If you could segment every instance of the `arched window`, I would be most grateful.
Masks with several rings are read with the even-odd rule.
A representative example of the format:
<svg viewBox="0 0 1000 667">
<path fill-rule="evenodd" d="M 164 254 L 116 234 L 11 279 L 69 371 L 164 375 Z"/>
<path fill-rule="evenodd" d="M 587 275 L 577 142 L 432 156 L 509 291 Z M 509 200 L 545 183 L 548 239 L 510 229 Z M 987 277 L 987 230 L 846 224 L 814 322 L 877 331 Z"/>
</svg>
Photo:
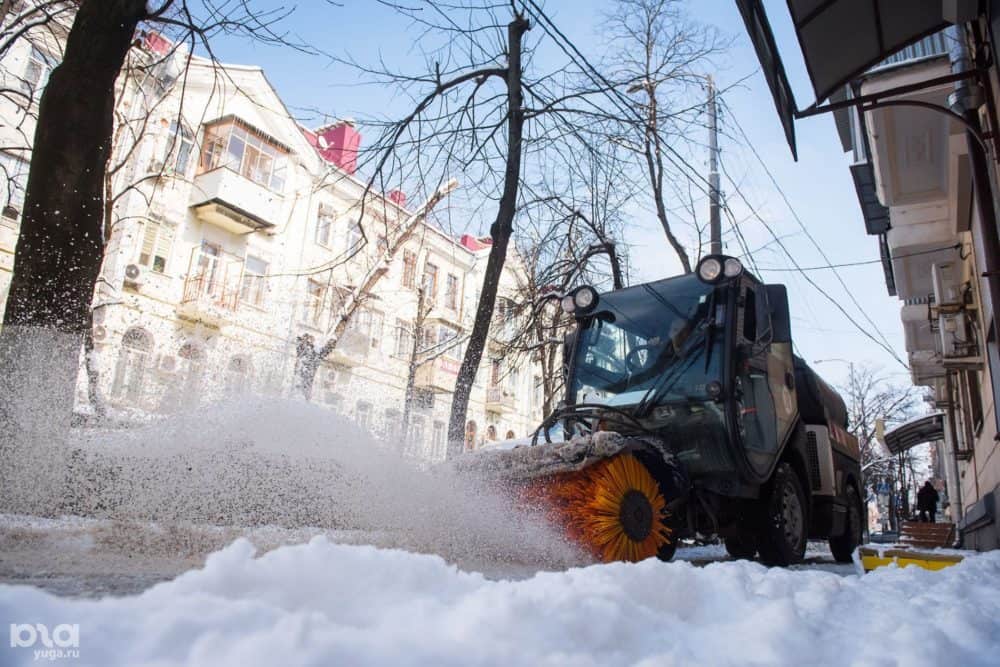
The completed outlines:
<svg viewBox="0 0 1000 667">
<path fill-rule="evenodd" d="M 474 449 L 476 444 L 477 430 L 477 423 L 473 420 L 468 420 L 465 431 L 465 450 L 470 451 Z"/>
<path fill-rule="evenodd" d="M 197 403 L 200 395 L 201 385 L 204 369 L 204 362 L 205 356 L 203 348 L 197 343 L 189 341 L 183 344 L 177 353 L 181 361 L 179 366 L 182 394 L 181 403 L 185 405 L 193 405 Z"/>
<path fill-rule="evenodd" d="M 225 390 L 228 395 L 236 395 L 248 392 L 250 388 L 251 374 L 251 364 L 249 358 L 244 355 L 234 355 L 228 362 L 224 378 L 225 384 Z"/>
<path fill-rule="evenodd" d="M 124 333 L 122 340 L 112 386 L 112 396 L 138 405 L 144 397 L 147 370 L 151 364 L 150 360 L 153 347 L 153 337 L 146 331 L 139 327 L 132 327 Z"/>
</svg>

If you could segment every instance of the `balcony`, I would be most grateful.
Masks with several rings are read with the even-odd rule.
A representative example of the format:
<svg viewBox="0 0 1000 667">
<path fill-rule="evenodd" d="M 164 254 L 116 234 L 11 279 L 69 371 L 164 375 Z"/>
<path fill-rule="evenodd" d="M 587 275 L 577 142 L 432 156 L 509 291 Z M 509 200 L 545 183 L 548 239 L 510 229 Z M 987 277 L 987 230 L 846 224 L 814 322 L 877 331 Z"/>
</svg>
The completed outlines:
<svg viewBox="0 0 1000 667">
<path fill-rule="evenodd" d="M 415 386 L 419 388 L 450 393 L 454 392 L 461 364 L 457 360 L 442 356 L 421 365 L 417 370 L 415 377 Z"/>
<path fill-rule="evenodd" d="M 492 386 L 487 388 L 486 403 L 486 411 L 500 414 L 512 412 L 515 410 L 515 397 L 501 386 Z"/>
<path fill-rule="evenodd" d="M 219 252 L 206 247 L 194 248 L 184 283 L 181 300 L 176 309 L 178 316 L 183 319 L 218 327 L 233 317 L 234 312 L 238 306 L 243 275 L 243 262 L 241 258 Z"/>
<path fill-rule="evenodd" d="M 234 234 L 241 234 L 273 228 L 279 218 L 284 197 L 226 167 L 219 167 L 195 176 L 191 197 L 191 206 L 200 220 L 217 226 Z"/>
<path fill-rule="evenodd" d="M 348 328 L 341 336 L 336 347 L 329 356 L 329 361 L 334 364 L 346 367 L 355 367 L 367 361 L 368 354 L 371 348 L 371 338 L 367 333 L 354 329 Z"/>
</svg>

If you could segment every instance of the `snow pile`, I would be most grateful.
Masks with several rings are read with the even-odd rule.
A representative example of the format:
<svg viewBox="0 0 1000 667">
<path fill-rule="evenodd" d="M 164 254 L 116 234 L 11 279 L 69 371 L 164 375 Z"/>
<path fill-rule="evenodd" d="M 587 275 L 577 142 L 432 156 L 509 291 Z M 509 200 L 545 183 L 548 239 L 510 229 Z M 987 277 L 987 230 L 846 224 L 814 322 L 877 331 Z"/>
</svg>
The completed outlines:
<svg viewBox="0 0 1000 667">
<path fill-rule="evenodd" d="M 203 570 L 192 571 L 135 597 L 67 601 L 28 587 L 0 586 L 0 622 L 7 623 L 79 624 L 79 657 L 72 664 L 119 665 L 264 665 L 293 664 L 408 665 L 542 664 L 555 665 L 653 664 L 992 665 L 1000 653 L 1000 553 L 981 555 L 937 573 L 915 569 L 882 569 L 862 577 L 766 568 L 750 562 L 716 563 L 700 569 L 684 563 L 609 564 L 538 575 L 522 581 L 489 581 L 480 575 L 462 572 L 440 558 L 366 546 L 337 545 L 319 536 L 307 544 L 280 548 L 255 558 L 253 545 L 242 539 L 210 557 Z M 3 649 L 7 664 L 34 664 L 31 648 Z"/>
</svg>

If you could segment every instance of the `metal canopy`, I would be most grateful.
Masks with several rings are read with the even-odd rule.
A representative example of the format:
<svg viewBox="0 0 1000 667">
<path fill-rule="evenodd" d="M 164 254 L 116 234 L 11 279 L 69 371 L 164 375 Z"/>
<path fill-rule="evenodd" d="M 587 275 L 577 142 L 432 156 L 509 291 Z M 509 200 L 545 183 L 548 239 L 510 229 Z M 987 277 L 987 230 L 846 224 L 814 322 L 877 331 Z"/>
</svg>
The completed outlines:
<svg viewBox="0 0 1000 667">
<path fill-rule="evenodd" d="M 832 97 L 845 85 L 892 54 L 949 25 L 943 16 L 943 0 L 787 0 L 789 9 L 817 101 L 803 112 L 799 112 L 761 0 L 735 0 L 769 86 L 793 156 L 797 154 L 794 126 L 794 118 L 827 109 L 816 109 L 819 103 Z"/>
<path fill-rule="evenodd" d="M 787 0 L 807 68 L 818 102 L 826 100 L 839 88 L 899 50 L 949 24 L 943 19 L 942 0 Z"/>
<path fill-rule="evenodd" d="M 899 454 L 918 445 L 944 439 L 944 413 L 935 413 L 912 420 L 886 433 L 884 437 L 886 446 L 892 454 Z"/>
<path fill-rule="evenodd" d="M 790 148 L 797 161 L 797 152 L 794 125 L 796 110 L 796 103 L 777 49 L 771 28 L 760 0 L 736 0 L 750 38 L 753 44 L 770 90 Z"/>
</svg>

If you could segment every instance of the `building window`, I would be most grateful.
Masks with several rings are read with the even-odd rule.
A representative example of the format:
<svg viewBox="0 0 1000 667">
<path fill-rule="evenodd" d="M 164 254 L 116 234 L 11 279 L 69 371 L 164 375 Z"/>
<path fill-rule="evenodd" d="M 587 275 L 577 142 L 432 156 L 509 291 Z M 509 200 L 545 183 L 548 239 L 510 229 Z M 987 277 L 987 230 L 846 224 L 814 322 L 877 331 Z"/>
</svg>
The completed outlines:
<svg viewBox="0 0 1000 667">
<path fill-rule="evenodd" d="M 363 401 L 358 401 L 356 408 L 356 413 L 355 418 L 357 423 L 366 430 L 370 430 L 371 426 L 371 418 L 372 406 L 370 403 Z"/>
<path fill-rule="evenodd" d="M 268 270 L 268 263 L 257 257 L 248 254 L 245 259 L 240 295 L 241 302 L 260 307 L 263 303 L 266 286 L 266 277 Z"/>
<path fill-rule="evenodd" d="M 969 401 L 970 416 L 974 432 L 978 437 L 982 429 L 984 421 L 984 416 L 982 396 L 980 379 L 977 371 L 970 370 L 965 372 Z"/>
<path fill-rule="evenodd" d="M 478 435 L 478 429 L 477 424 L 474 420 L 470 420 L 466 423 L 464 446 L 465 451 L 470 451 L 476 448 L 476 442 Z"/>
<path fill-rule="evenodd" d="M 28 95 L 33 95 L 45 85 L 55 63 L 54 59 L 35 47 L 32 47 L 24 70 L 22 79 L 20 83 L 21 90 Z"/>
<path fill-rule="evenodd" d="M 245 393 L 249 390 L 250 372 L 250 363 L 248 357 L 241 355 L 236 355 L 231 358 L 226 369 L 224 380 L 226 394 L 231 395 L 237 395 Z"/>
<path fill-rule="evenodd" d="M 347 237 L 347 252 L 355 252 L 362 247 L 364 239 L 363 233 L 360 221 L 352 220 L 348 222 Z"/>
<path fill-rule="evenodd" d="M 459 281 L 458 276 L 449 273 L 446 278 L 445 299 L 445 307 L 453 311 L 457 311 L 459 301 L 458 297 L 459 285 Z"/>
<path fill-rule="evenodd" d="M 205 127 L 200 171 L 205 172 L 221 167 L 226 167 L 255 182 L 275 192 L 283 192 L 285 185 L 288 150 L 269 137 L 239 120 L 229 119 Z"/>
<path fill-rule="evenodd" d="M 399 358 L 404 359 L 408 359 L 413 351 L 413 337 L 409 323 L 397 318 L 395 326 L 395 346 L 394 355 Z"/>
<path fill-rule="evenodd" d="M 175 121 L 171 124 L 162 165 L 168 168 L 166 173 L 171 173 L 184 177 L 187 173 L 194 148 L 194 135 L 187 127 Z"/>
<path fill-rule="evenodd" d="M 419 415 L 413 415 L 411 419 L 409 439 L 409 447 L 411 452 L 418 454 L 423 451 L 424 447 L 425 433 L 425 418 Z"/>
<path fill-rule="evenodd" d="M 436 298 L 437 290 L 438 268 L 434 263 L 426 262 L 424 268 L 422 284 L 426 299 L 432 301 Z"/>
<path fill-rule="evenodd" d="M 324 310 L 324 303 L 326 292 L 326 288 L 324 284 L 315 280 L 309 279 L 307 283 L 306 295 L 301 316 L 303 323 L 319 328 Z"/>
<path fill-rule="evenodd" d="M 499 385 L 501 378 L 501 363 L 499 359 L 494 359 L 489 363 L 491 364 L 490 371 L 490 386 L 494 387 Z"/>
<path fill-rule="evenodd" d="M 371 311 L 370 318 L 370 345 L 372 349 L 380 349 L 382 342 L 383 331 L 384 325 L 384 315 L 378 311 Z"/>
<path fill-rule="evenodd" d="M 434 459 L 441 460 L 446 459 L 446 424 L 440 420 L 433 423 L 433 450 L 432 455 Z"/>
<path fill-rule="evenodd" d="M 151 214 L 149 218 L 143 222 L 143 235 L 138 259 L 138 263 L 160 274 L 165 272 L 174 236 L 174 229 L 172 225 L 168 225 L 162 217 L 156 214 Z"/>
<path fill-rule="evenodd" d="M 27 161 L 7 153 L 0 152 L 0 210 L 4 219 L 17 220 L 23 208 L 29 165 Z"/>
<path fill-rule="evenodd" d="M 146 375 L 153 346 L 153 339 L 151 335 L 141 328 L 134 327 L 127 330 L 124 334 L 112 385 L 112 395 L 117 398 L 124 399 L 133 404 L 140 404 L 144 398 Z"/>
<path fill-rule="evenodd" d="M 181 399 L 181 403 L 188 406 L 196 404 L 200 395 L 204 366 L 205 356 L 204 351 L 197 343 L 187 342 L 178 350 L 178 356 L 181 361 L 180 365 L 181 379 L 180 386 L 183 392 Z"/>
<path fill-rule="evenodd" d="M 387 442 L 396 447 L 401 435 L 402 416 L 399 410 L 393 408 L 389 408 L 384 411 L 383 428 L 382 427 L 383 436 Z"/>
<path fill-rule="evenodd" d="M 321 204 L 318 209 L 315 237 L 315 242 L 320 245 L 326 247 L 330 247 L 331 234 L 335 216 L 333 210 L 328 206 Z"/>
<path fill-rule="evenodd" d="M 455 329 L 446 325 L 439 325 L 437 334 L 437 344 L 439 348 L 447 357 L 454 359 L 460 359 L 462 345 L 458 342 L 459 332 Z"/>
<path fill-rule="evenodd" d="M 403 256 L 403 266 L 402 283 L 403 287 L 413 289 L 415 284 L 417 257 L 413 251 L 405 250 Z"/>
</svg>

